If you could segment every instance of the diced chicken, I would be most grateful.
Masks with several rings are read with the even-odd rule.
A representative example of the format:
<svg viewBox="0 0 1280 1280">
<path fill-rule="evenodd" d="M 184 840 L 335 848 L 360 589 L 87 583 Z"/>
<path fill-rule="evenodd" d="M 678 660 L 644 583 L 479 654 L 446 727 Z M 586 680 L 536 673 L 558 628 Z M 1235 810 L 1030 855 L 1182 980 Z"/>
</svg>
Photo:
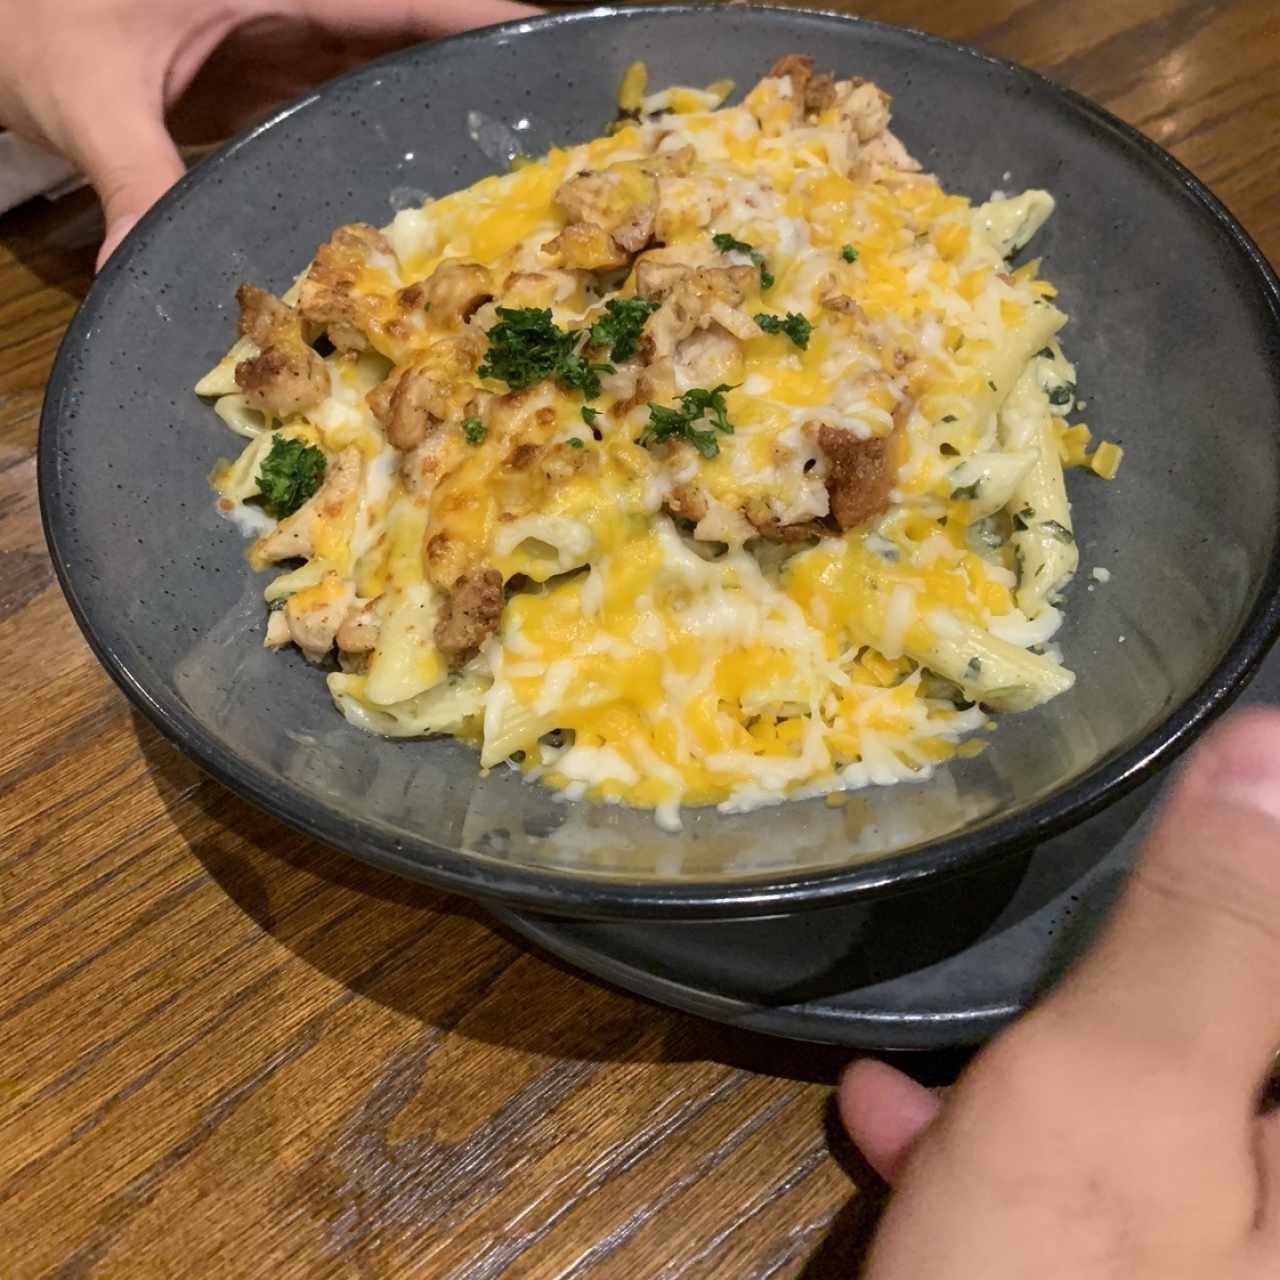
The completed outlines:
<svg viewBox="0 0 1280 1280">
<path fill-rule="evenodd" d="M 674 366 L 678 380 L 684 387 L 714 387 L 723 383 L 734 384 L 742 379 L 742 356 L 738 341 L 718 324 L 704 330 L 698 330 L 678 344 L 674 357 Z"/>
<path fill-rule="evenodd" d="M 466 322 L 476 310 L 493 297 L 495 290 L 493 278 L 489 270 L 479 264 L 447 261 L 440 264 L 424 284 L 424 299 L 434 323 L 456 327 Z"/>
<path fill-rule="evenodd" d="M 555 237 L 542 245 L 543 252 L 556 259 L 561 267 L 573 270 L 612 270 L 626 265 L 630 259 L 627 251 L 599 224 L 588 222 L 575 222 L 568 225 Z"/>
<path fill-rule="evenodd" d="M 821 305 L 825 309 L 848 315 L 863 324 L 869 323 L 868 318 L 859 304 L 853 299 L 844 294 L 832 293 L 821 297 Z"/>
<path fill-rule="evenodd" d="M 636 270 L 637 292 L 644 298 L 662 303 L 646 322 L 641 345 L 646 361 L 674 356 L 678 345 L 697 331 L 717 326 L 743 341 L 758 334 L 758 328 L 751 316 L 739 309 L 747 291 L 758 277 L 751 267 L 692 268 L 675 264 L 641 261 Z"/>
<path fill-rule="evenodd" d="M 599 465 L 599 455 L 597 451 L 574 447 L 566 442 L 560 442 L 542 447 L 538 461 L 544 479 L 549 487 L 553 488 L 565 483 L 581 473 L 597 469 Z"/>
<path fill-rule="evenodd" d="M 466 573 L 457 578 L 447 596 L 434 632 L 435 643 L 452 670 L 462 667 L 497 629 L 504 603 L 502 575 L 494 568 L 483 568 Z"/>
<path fill-rule="evenodd" d="M 383 425 L 389 444 L 405 453 L 415 449 L 435 426 L 443 422 L 463 420 L 466 416 L 479 416 L 488 396 L 471 386 L 467 379 L 477 366 L 483 341 L 476 335 L 467 334 L 438 340 L 420 354 L 413 363 L 398 367 L 365 397 L 375 418 Z"/>
<path fill-rule="evenodd" d="M 322 328 L 337 349 L 347 351 L 363 351 L 369 347 L 368 333 L 377 316 L 377 300 L 359 294 L 356 289 L 361 276 L 371 266 L 398 275 L 398 264 L 393 250 L 381 233 L 368 224 L 352 224 L 337 229 L 328 243 L 320 247 L 300 287 L 298 309 L 303 318 Z"/>
<path fill-rule="evenodd" d="M 300 318 L 296 312 L 270 293 L 250 284 L 242 284 L 236 293 L 240 309 L 240 333 L 259 347 L 259 354 L 239 362 L 235 370 L 235 379 L 253 408 L 281 418 L 313 408 L 330 392 L 329 374 L 324 362 L 305 342 Z"/>
<path fill-rule="evenodd" d="M 388 443 L 403 452 L 413 450 L 422 442 L 429 430 L 448 418 L 450 413 L 450 388 L 429 370 L 415 364 L 395 370 L 386 381 L 369 393 L 368 400 L 375 417 L 383 424 Z"/>
<path fill-rule="evenodd" d="M 663 504 L 665 511 L 674 517 L 686 520 L 696 524 L 706 517 L 708 509 L 707 496 L 701 487 L 694 483 L 684 483 L 675 486 Z"/>
<path fill-rule="evenodd" d="M 310 557 L 314 551 L 312 528 L 316 519 L 335 519 L 342 514 L 345 507 L 357 499 L 362 471 L 362 456 L 358 447 L 352 446 L 343 450 L 329 463 L 322 486 L 303 506 L 280 522 L 276 529 L 254 545 L 253 559 L 263 565 L 289 559 Z"/>
<path fill-rule="evenodd" d="M 498 299 L 501 305 L 510 308 L 546 308 L 575 290 L 577 283 L 576 278 L 563 271 L 515 272 L 508 275 L 502 286 Z"/>
<path fill-rule="evenodd" d="M 434 431 L 412 450 L 403 454 L 400 463 L 400 476 L 407 490 L 421 501 L 429 497 L 440 479 L 454 467 L 467 446 L 458 431 Z"/>
<path fill-rule="evenodd" d="M 832 515 L 842 532 L 857 527 L 886 510 L 897 473 L 897 439 L 895 433 L 863 440 L 845 429 L 823 424 L 818 427 L 818 443 L 828 459 L 829 469 L 826 482 Z"/>
<path fill-rule="evenodd" d="M 446 529 L 427 535 L 424 546 L 426 574 L 432 585 L 445 592 L 451 591 L 454 583 L 470 570 L 473 562 L 472 548 L 463 539 L 451 535 Z"/>
<path fill-rule="evenodd" d="M 325 659 L 333 647 L 336 635 L 354 600 L 354 587 L 336 574 L 330 574 L 318 586 L 301 591 L 289 597 L 282 611 L 287 623 L 291 639 L 309 661 L 319 662 Z"/>
<path fill-rule="evenodd" d="M 612 231 L 612 239 L 617 246 L 629 254 L 637 253 L 645 247 L 652 238 L 655 225 L 657 201 L 646 204 L 634 206 L 628 214 Z"/>
<path fill-rule="evenodd" d="M 353 655 L 371 653 L 376 646 L 380 629 L 376 601 L 361 602 L 357 601 L 344 618 L 336 633 L 336 644 L 344 654 Z"/>
<path fill-rule="evenodd" d="M 631 393 L 615 402 L 610 411 L 615 418 L 621 418 L 639 406 L 654 403 L 669 404 L 675 399 L 676 385 L 673 357 L 651 359 L 649 364 L 636 375 Z"/>
<path fill-rule="evenodd" d="M 922 166 L 908 152 L 900 140 L 893 134 L 887 131 L 862 147 L 851 167 L 850 175 L 855 177 L 872 176 L 879 170 L 909 173 L 919 172 Z"/>
<path fill-rule="evenodd" d="M 785 96 L 793 126 L 815 121 L 821 115 L 834 109 L 841 127 L 848 137 L 846 160 L 850 176 L 870 177 L 878 170 L 914 172 L 921 168 L 890 130 L 890 97 L 876 85 L 859 77 L 836 81 L 829 73 L 814 74 L 812 57 L 794 54 L 778 59 L 765 79 L 784 80 L 788 85 Z"/>
<path fill-rule="evenodd" d="M 625 264 L 628 256 L 644 248 L 653 235 L 658 199 L 658 188 L 654 173 L 634 163 L 624 163 L 599 171 L 584 171 L 567 180 L 555 193 L 555 202 L 568 220 L 567 233 L 578 227 L 583 229 L 566 240 L 563 233 L 546 247 L 547 251 L 560 254 L 564 266 L 574 266 L 577 260 L 601 260 L 599 266 L 583 265 L 580 269 L 608 269 Z M 669 159 L 647 162 L 665 171 L 675 171 L 690 161 L 672 155 Z M 607 257 L 605 242 L 611 243 L 614 258 Z"/>
<path fill-rule="evenodd" d="M 858 79 L 837 82 L 835 107 L 849 137 L 850 144 L 848 152 L 850 177 L 870 177 L 879 169 L 909 172 L 917 172 L 922 167 L 909 154 L 901 142 L 889 129 L 891 100 L 888 94 L 872 83 Z"/>
<path fill-rule="evenodd" d="M 647 173 L 657 178 L 686 176 L 691 173 L 697 158 L 696 148 L 687 144 L 680 147 L 655 152 L 652 156 L 641 162 L 640 167 Z"/>
<path fill-rule="evenodd" d="M 860 143 L 867 143 L 880 136 L 888 129 L 891 116 L 889 95 L 873 83 L 863 80 L 847 80 L 839 83 L 835 89 L 835 101 L 838 106 L 841 119 L 849 127 Z"/>
</svg>

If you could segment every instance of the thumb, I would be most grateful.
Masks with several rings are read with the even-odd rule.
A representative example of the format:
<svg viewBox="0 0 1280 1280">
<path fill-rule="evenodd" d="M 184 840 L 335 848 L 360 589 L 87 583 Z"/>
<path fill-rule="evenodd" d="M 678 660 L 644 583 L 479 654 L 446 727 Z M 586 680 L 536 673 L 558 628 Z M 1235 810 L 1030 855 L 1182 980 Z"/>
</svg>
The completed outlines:
<svg viewBox="0 0 1280 1280">
<path fill-rule="evenodd" d="M 387 36 L 410 40 L 432 38 L 493 24 L 535 16 L 542 12 L 539 8 L 509 0 L 370 0 L 354 5 L 348 0 L 299 0 L 298 7 L 308 18 L 335 31 L 382 37 Z"/>
<path fill-rule="evenodd" d="M 1256 711 L 1239 716 L 1211 735 L 1191 758 L 1097 947 L 1032 1017 L 1080 1040 L 1101 1040 L 1127 1052 L 1136 1066 L 1186 1068 L 1220 1085 L 1240 1107 L 1257 1094 L 1280 1039 L 1280 996 L 1275 976 L 1280 969 L 1280 711 Z"/>
<path fill-rule="evenodd" d="M 837 1099 L 840 1118 L 866 1160 L 885 1181 L 892 1184 L 896 1181 L 915 1143 L 937 1114 L 941 1105 L 937 1095 L 898 1070 L 873 1059 L 860 1059 L 851 1064 L 841 1079 Z"/>
<path fill-rule="evenodd" d="M 185 167 L 165 127 L 159 107 L 151 111 L 141 104 L 112 114 L 106 128 L 98 120 L 70 133 L 76 140 L 76 158 L 86 177 L 96 190 L 103 206 L 106 229 L 96 265 L 99 270 L 139 218 L 183 175 Z"/>
</svg>

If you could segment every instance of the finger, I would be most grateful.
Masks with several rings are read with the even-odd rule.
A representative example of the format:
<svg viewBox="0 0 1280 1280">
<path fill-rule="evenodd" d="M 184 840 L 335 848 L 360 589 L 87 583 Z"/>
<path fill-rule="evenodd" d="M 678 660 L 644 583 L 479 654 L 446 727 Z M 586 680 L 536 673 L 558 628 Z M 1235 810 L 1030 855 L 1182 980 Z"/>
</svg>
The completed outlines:
<svg viewBox="0 0 1280 1280">
<path fill-rule="evenodd" d="M 294 0 L 296 16 L 354 35 L 386 35 L 407 40 L 426 39 L 536 15 L 541 11 L 533 6 L 502 0 L 367 0 L 353 5 L 349 0 Z"/>
<path fill-rule="evenodd" d="M 842 1122 L 867 1161 L 886 1182 L 895 1182 L 914 1144 L 936 1115 L 940 1106 L 936 1095 L 897 1070 L 871 1058 L 854 1061 L 842 1076 L 838 1093 L 838 1106 Z"/>
<path fill-rule="evenodd" d="M 157 108 L 153 113 L 140 104 L 111 116 L 109 130 L 96 121 L 71 134 L 77 138 L 77 160 L 102 201 L 106 228 L 97 264 L 99 270 L 140 217 L 184 174 L 184 165 Z"/>
<path fill-rule="evenodd" d="M 1280 711 L 1244 714 L 1211 735 L 1190 759 L 1097 947 L 1040 1010 L 1039 1019 L 1066 1023 L 1067 1039 L 1105 1043 L 1125 1050 L 1127 1065 L 1164 1071 L 1192 1066 L 1225 1087 L 1228 1103 L 1244 1108 L 1256 1094 L 1280 1037 L 1280 774 Z"/>
</svg>

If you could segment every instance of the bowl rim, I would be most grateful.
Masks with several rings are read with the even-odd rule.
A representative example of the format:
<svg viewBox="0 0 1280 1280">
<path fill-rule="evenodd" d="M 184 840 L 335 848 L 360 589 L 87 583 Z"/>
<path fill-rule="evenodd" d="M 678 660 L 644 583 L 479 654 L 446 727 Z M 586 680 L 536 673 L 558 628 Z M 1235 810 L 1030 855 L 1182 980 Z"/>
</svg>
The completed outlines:
<svg viewBox="0 0 1280 1280">
<path fill-rule="evenodd" d="M 904 852 L 850 865 L 780 875 L 769 871 L 732 878 L 670 881 L 545 868 L 447 848 L 424 837 L 413 839 L 414 857 L 405 853 L 407 843 L 336 811 L 320 809 L 298 792 L 228 752 L 176 698 L 157 697 L 137 678 L 122 656 L 95 635 L 91 608 L 82 600 L 61 537 L 66 520 L 57 461 L 62 401 L 74 382 L 73 353 L 92 337 L 94 311 L 111 292 L 151 231 L 192 187 L 229 162 L 258 137 L 342 86 L 433 50 L 483 43 L 529 31 L 618 18 L 717 17 L 705 3 L 668 5 L 608 4 L 523 18 L 400 50 L 365 64 L 288 104 L 226 143 L 182 178 L 138 223 L 96 278 L 66 330 L 47 385 L 38 434 L 38 490 L 44 532 L 61 588 L 89 648 L 130 701 L 159 731 L 219 782 L 296 829 L 384 870 L 468 896 L 495 899 L 527 911 L 601 918 L 710 919 L 770 915 L 837 905 L 861 897 L 888 895 L 979 870 L 1086 820 L 1176 759 L 1232 703 L 1280 634 L 1280 537 L 1273 545 L 1256 598 L 1215 667 L 1185 701 L 1134 744 L 1022 811 L 934 840 Z M 1280 338 L 1280 280 L 1250 235 L 1199 179 L 1155 142 L 1090 99 L 1024 66 L 940 36 L 869 19 L 808 8 L 754 5 L 732 11 L 739 20 L 770 22 L 798 18 L 843 24 L 940 48 L 993 67 L 1060 101 L 1173 177 L 1250 263 Z"/>
</svg>

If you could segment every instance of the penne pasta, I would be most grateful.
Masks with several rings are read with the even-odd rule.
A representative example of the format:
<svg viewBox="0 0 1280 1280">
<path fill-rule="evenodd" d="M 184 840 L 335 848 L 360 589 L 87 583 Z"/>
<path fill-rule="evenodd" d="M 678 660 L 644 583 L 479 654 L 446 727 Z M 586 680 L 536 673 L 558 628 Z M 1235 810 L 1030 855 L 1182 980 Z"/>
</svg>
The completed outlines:
<svg viewBox="0 0 1280 1280">
<path fill-rule="evenodd" d="M 1121 454 L 1070 417 L 1077 378 L 1057 339 L 1068 319 L 1037 261 L 1010 264 L 1054 210 L 1047 191 L 998 194 L 976 207 L 923 172 L 891 130 L 888 97 L 865 80 L 814 75 L 810 58 L 786 57 L 733 107 L 727 86 L 650 88 L 643 66 L 626 72 L 623 119 L 603 137 L 548 153 L 396 215 L 389 227 L 341 226 L 279 298 L 250 281 L 239 289 L 239 338 L 196 388 L 242 445 L 212 476 L 220 510 L 254 537 L 249 565 L 267 572 L 265 644 L 325 665 L 333 705 L 358 730 L 392 738 L 453 734 L 477 748 L 481 769 L 507 764 L 570 798 L 648 807 L 662 826 L 679 826 L 682 805 L 717 805 L 725 812 L 920 778 L 979 744 L 964 740 L 1000 714 L 1029 712 L 1072 689 L 1054 637 L 1069 611 L 1059 598 L 1079 562 L 1062 466 L 1114 476 Z"/>
</svg>

